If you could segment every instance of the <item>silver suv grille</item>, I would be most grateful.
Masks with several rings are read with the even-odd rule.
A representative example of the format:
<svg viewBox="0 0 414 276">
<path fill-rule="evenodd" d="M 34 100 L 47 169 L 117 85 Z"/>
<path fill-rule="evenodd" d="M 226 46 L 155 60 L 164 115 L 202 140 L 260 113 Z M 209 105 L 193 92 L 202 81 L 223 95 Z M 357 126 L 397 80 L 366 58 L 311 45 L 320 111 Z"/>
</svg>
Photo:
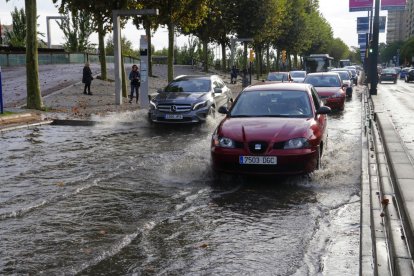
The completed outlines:
<svg viewBox="0 0 414 276">
<path fill-rule="evenodd" d="M 192 108 L 190 104 L 158 104 L 157 108 L 159 111 L 166 112 L 189 112 L 191 109 Z"/>
</svg>

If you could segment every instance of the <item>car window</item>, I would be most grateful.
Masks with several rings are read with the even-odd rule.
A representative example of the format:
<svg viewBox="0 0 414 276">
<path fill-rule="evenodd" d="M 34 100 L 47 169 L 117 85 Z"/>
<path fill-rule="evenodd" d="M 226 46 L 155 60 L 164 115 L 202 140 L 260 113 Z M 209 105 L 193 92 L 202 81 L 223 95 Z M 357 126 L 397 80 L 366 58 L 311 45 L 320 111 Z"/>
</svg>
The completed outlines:
<svg viewBox="0 0 414 276">
<path fill-rule="evenodd" d="M 304 78 L 305 76 L 305 72 L 295 71 L 293 71 L 290 73 L 292 77 Z"/>
<path fill-rule="evenodd" d="M 314 102 L 315 110 L 318 110 L 319 109 L 321 105 L 321 101 L 317 92 L 313 86 L 311 89 L 311 90 L 313 101 Z"/>
<path fill-rule="evenodd" d="M 275 91 L 253 91 L 243 92 L 233 106 L 230 112 L 230 117 L 306 117 L 310 117 L 312 113 L 310 102 L 307 92 L 303 91 L 287 91 L 277 90 Z"/>
<path fill-rule="evenodd" d="M 269 73 L 267 80 L 270 81 L 287 81 L 288 77 L 287 79 L 287 74 L 283 74 L 279 73 L 277 74 L 273 73 Z"/>
<path fill-rule="evenodd" d="M 305 78 L 305 83 L 307 83 L 311 84 L 316 87 L 340 87 L 341 85 L 341 83 L 339 77 L 340 76 L 331 75 L 308 75 L 306 79 Z"/>
<path fill-rule="evenodd" d="M 211 83 L 209 79 L 195 79 L 185 78 L 183 79 L 179 79 L 171 82 L 164 90 L 166 92 L 207 92 L 211 90 Z"/>
</svg>

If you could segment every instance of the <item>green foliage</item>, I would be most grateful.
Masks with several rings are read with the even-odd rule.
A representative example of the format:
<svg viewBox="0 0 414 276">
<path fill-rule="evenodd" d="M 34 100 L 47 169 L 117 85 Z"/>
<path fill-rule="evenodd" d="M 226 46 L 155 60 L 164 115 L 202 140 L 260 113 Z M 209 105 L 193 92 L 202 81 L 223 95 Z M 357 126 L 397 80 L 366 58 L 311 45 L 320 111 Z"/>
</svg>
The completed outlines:
<svg viewBox="0 0 414 276">
<path fill-rule="evenodd" d="M 407 65 L 409 64 L 413 64 L 412 60 L 414 56 L 414 37 L 411 37 L 411 38 L 404 42 L 401 48 L 401 54 L 400 63 L 403 63 Z"/>
<path fill-rule="evenodd" d="M 349 47 L 339 38 L 334 38 L 336 39 L 332 39 L 330 44 L 328 54 L 332 57 L 337 61 L 341 59 L 344 59 L 349 57 Z"/>
<path fill-rule="evenodd" d="M 66 41 L 64 45 L 65 49 L 71 52 L 83 52 L 95 46 L 89 42 L 89 37 L 92 33 L 94 29 L 94 24 L 91 15 L 87 13 L 83 10 L 77 10 L 77 9 L 70 11 L 68 7 L 64 7 L 65 11 L 62 15 L 70 16 L 70 19 L 67 20 L 57 21 L 57 23 L 65 35 Z"/>
<path fill-rule="evenodd" d="M 121 51 L 123 56 L 128 56 L 137 57 L 139 56 L 139 52 L 137 49 L 133 49 L 132 44 L 132 42 L 128 40 L 125 36 L 122 36 L 121 39 Z M 107 55 L 114 55 L 114 50 L 113 37 L 111 36 L 107 38 L 105 50 Z"/>
<path fill-rule="evenodd" d="M 5 33 L 5 43 L 11 46 L 16 47 L 25 47 L 26 41 L 26 17 L 25 12 L 23 8 L 19 10 L 15 6 L 14 11 L 11 12 L 12 22 L 12 30 L 10 31 L 7 30 Z"/>
<path fill-rule="evenodd" d="M 379 47 L 379 63 L 387 63 L 392 60 L 393 60 L 394 56 L 397 56 L 398 49 L 402 49 L 403 47 L 404 42 L 400 41 L 396 42 L 395 42 L 388 44 L 380 44 Z M 400 61 L 403 61 L 404 59 L 400 57 Z M 405 55 L 400 55 L 403 56 Z"/>
</svg>

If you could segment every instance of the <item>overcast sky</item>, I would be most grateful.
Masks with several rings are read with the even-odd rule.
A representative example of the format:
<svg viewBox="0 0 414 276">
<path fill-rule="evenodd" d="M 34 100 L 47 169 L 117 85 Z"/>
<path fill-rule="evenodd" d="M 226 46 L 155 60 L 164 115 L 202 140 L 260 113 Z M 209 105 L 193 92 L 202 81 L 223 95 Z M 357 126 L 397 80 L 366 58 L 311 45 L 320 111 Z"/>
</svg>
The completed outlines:
<svg viewBox="0 0 414 276">
<path fill-rule="evenodd" d="M 358 37 L 356 31 L 356 18 L 366 16 L 368 12 L 349 12 L 349 0 L 319 0 L 320 4 L 320 11 L 330 24 L 334 32 L 334 37 L 339 37 L 349 46 L 358 46 Z M 59 15 L 51 0 L 37 0 L 39 31 L 45 34 L 44 40 L 46 41 L 46 16 L 57 16 Z M 12 24 L 10 13 L 15 7 L 24 8 L 24 0 L 10 0 L 6 4 L 6 0 L 0 0 L 0 18 L 1 24 Z M 130 22 L 122 32 L 133 45 L 138 45 L 134 48 L 139 49 L 139 41 L 140 35 L 145 35 L 144 31 L 139 31 Z M 167 31 L 161 28 L 154 36 L 152 42 L 157 50 L 167 47 Z M 51 36 L 52 44 L 59 44 L 64 41 L 63 34 L 54 20 L 50 20 L 51 30 Z M 183 45 L 187 43 L 188 39 L 183 36 L 178 38 L 178 45 Z M 97 43 L 97 35 L 93 34 L 91 38 L 92 43 Z M 380 34 L 380 42 L 385 42 L 385 34 Z M 386 12 L 381 12 L 381 15 L 386 15 Z"/>
</svg>

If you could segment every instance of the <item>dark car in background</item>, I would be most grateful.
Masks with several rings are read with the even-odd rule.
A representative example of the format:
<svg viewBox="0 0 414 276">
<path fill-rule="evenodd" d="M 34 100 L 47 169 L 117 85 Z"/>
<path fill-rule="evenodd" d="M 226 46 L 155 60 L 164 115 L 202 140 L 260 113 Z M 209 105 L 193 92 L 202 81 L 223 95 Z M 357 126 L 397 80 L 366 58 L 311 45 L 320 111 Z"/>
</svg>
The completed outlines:
<svg viewBox="0 0 414 276">
<path fill-rule="evenodd" d="M 220 77 L 216 75 L 201 76 L 195 75 L 184 75 L 176 78 L 163 89 L 159 90 L 157 95 L 150 100 L 150 108 L 148 113 L 150 121 L 158 123 L 197 123 L 204 122 L 209 114 L 214 115 L 217 108 L 223 105 L 228 106 L 233 100 L 231 90 L 228 88 Z"/>
<path fill-rule="evenodd" d="M 342 83 L 338 73 L 332 72 L 321 72 L 319 73 L 312 73 L 308 74 L 304 81 L 304 83 L 312 84 L 315 88 L 319 96 L 323 101 L 325 105 L 329 106 L 330 108 L 340 110 L 344 110 L 345 104 L 346 93 L 345 92 L 345 87 Z"/>
<path fill-rule="evenodd" d="M 215 172 L 238 174 L 270 175 L 285 174 L 306 174 L 320 168 L 321 160 L 327 141 L 327 127 L 328 119 L 326 114 L 330 112 L 330 108 L 323 105 L 316 91 L 311 85 L 300 83 L 265 83 L 247 87 L 240 93 L 230 110 L 222 107 L 218 111 L 226 115 L 212 135 L 211 150 L 212 167 Z"/>
<path fill-rule="evenodd" d="M 404 67 L 406 68 L 402 68 L 399 74 L 400 79 L 405 79 L 406 74 L 407 74 L 410 69 L 414 69 L 410 67 Z"/>
<path fill-rule="evenodd" d="M 407 83 L 411 81 L 414 81 L 414 69 L 411 69 L 406 73 L 405 78 L 405 82 L 407 82 Z"/>
<path fill-rule="evenodd" d="M 394 68 L 388 67 L 390 68 L 384 68 L 381 72 L 379 78 L 379 83 L 381 83 L 385 81 L 396 83 L 397 83 L 398 78 L 398 74 Z"/>
</svg>

